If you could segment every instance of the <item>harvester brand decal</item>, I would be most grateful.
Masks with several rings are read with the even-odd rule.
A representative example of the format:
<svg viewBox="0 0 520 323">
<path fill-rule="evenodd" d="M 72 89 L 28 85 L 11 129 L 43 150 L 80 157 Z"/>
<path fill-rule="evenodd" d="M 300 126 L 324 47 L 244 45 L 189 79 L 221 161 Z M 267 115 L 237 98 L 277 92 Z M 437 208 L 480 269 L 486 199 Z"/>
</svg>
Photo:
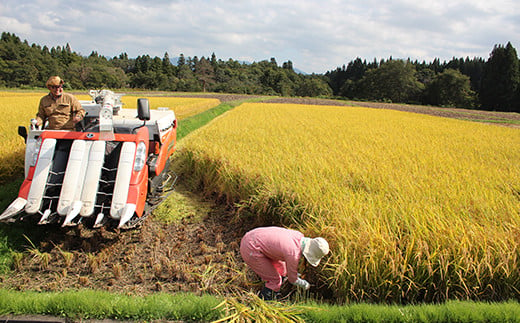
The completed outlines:
<svg viewBox="0 0 520 323">
<path fill-rule="evenodd" d="M 170 129 L 174 126 L 174 123 L 170 123 L 172 124 L 167 124 L 169 125 L 163 128 L 159 129 L 160 132 L 164 132 Z"/>
</svg>

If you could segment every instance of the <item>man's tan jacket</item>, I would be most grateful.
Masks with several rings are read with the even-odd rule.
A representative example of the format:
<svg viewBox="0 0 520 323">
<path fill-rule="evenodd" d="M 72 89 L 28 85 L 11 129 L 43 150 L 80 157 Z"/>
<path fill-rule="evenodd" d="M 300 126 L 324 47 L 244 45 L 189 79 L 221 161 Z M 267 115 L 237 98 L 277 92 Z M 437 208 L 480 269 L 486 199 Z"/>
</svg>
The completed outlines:
<svg viewBox="0 0 520 323">
<path fill-rule="evenodd" d="M 37 115 L 38 124 L 44 125 L 47 120 L 49 123 L 46 129 L 55 130 L 74 130 L 75 126 L 72 119 L 76 115 L 80 115 L 84 117 L 86 113 L 78 100 L 73 95 L 65 93 L 55 100 L 50 92 L 49 94 L 41 98 Z"/>
</svg>

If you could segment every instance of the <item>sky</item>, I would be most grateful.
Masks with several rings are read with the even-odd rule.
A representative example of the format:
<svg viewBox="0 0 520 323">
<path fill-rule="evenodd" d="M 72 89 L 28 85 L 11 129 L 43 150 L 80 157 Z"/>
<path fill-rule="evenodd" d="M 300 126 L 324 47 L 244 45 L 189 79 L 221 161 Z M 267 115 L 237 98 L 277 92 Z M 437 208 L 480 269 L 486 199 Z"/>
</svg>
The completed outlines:
<svg viewBox="0 0 520 323">
<path fill-rule="evenodd" d="M 70 45 L 73 51 L 87 57 L 92 51 L 110 58 L 126 52 L 131 59 L 143 55 L 163 57 L 166 51 L 171 59 L 182 54 L 186 57 L 210 57 L 214 52 L 218 59 L 254 62 L 275 58 L 279 66 L 290 59 L 294 68 L 306 73 L 322 74 L 347 64 L 358 57 L 370 61 L 392 57 L 430 62 L 437 58 L 448 61 L 452 58 L 480 57 L 487 60 L 495 45 L 505 45 L 508 41 L 520 52 L 520 1 L 514 0 L 315 0 L 185 0 L 0 0 L 0 31 L 13 33 L 30 44 L 52 47 Z"/>
</svg>

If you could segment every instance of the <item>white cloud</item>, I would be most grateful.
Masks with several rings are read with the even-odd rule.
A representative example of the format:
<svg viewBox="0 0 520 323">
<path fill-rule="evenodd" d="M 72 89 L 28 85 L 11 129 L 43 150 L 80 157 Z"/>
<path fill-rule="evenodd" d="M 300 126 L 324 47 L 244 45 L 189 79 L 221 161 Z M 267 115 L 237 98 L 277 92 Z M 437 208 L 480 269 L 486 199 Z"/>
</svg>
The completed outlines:
<svg viewBox="0 0 520 323">
<path fill-rule="evenodd" d="M 476 56 L 487 58 L 495 44 L 511 41 L 516 49 L 520 44 L 520 4 L 515 0 L 444 0 L 432 1 L 398 0 L 383 1 L 377 0 L 303 0 L 296 2 L 284 0 L 245 1 L 217 0 L 186 0 L 145 2 L 132 0 L 82 0 L 73 2 L 62 0 L 3 0 L 0 6 L 0 29 L 17 34 L 22 39 L 50 47 L 69 43 L 74 50 L 86 55 L 93 51 L 109 56 L 116 56 L 123 52 L 133 57 L 140 55 L 162 56 L 167 50 L 171 58 L 182 53 L 186 56 L 208 56 L 214 52 L 218 58 L 257 61 L 274 57 L 279 64 L 290 59 L 296 68 L 309 72 L 322 73 L 347 63 L 357 57 L 369 60 L 386 58 L 390 56 L 430 61 L 434 58 L 447 59 L 454 57 Z"/>
<path fill-rule="evenodd" d="M 27 23 L 20 22 L 18 19 L 11 17 L 0 16 L 0 29 L 4 31 L 8 31 L 15 34 L 29 34 L 31 31 L 31 24 Z"/>
</svg>

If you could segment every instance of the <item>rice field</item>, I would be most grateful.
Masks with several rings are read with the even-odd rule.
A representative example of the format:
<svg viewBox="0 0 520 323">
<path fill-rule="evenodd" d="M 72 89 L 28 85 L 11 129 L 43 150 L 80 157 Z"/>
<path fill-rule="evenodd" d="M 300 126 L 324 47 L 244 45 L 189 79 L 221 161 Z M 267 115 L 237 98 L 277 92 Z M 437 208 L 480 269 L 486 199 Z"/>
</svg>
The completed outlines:
<svg viewBox="0 0 520 323">
<path fill-rule="evenodd" d="M 23 169 L 25 145 L 22 137 L 18 135 L 17 130 L 20 125 L 28 126 L 30 119 L 35 117 L 40 99 L 42 95 L 41 93 L 20 93 L 0 92 L 0 112 L 2 115 L 0 122 L 0 183 L 2 183 L 8 178 L 12 178 L 16 173 L 23 177 Z"/>
<path fill-rule="evenodd" d="M 19 176 L 23 176 L 23 168 L 25 144 L 23 140 L 17 133 L 18 126 L 28 126 L 30 119 L 35 117 L 37 112 L 39 101 L 42 96 L 46 94 L 42 92 L 36 93 L 6 92 L 0 91 L 0 112 L 2 115 L 0 122 L 0 184 L 4 183 L 7 179 Z M 220 104 L 219 99 L 195 98 L 163 97 L 148 97 L 151 108 L 164 107 L 168 107 L 173 110 L 176 114 L 177 119 L 181 120 L 192 115 L 196 114 Z M 122 99 L 125 108 L 136 108 L 138 98 L 148 96 L 123 96 Z M 79 100 L 89 100 L 92 98 L 87 94 L 75 95 Z"/>
<path fill-rule="evenodd" d="M 214 107 L 220 104 L 220 100 L 212 98 L 196 98 L 174 97 L 159 97 L 149 96 L 148 99 L 151 108 L 168 107 L 175 112 L 177 119 L 181 120 L 197 114 Z M 137 109 L 137 99 L 144 97 L 142 96 L 126 95 L 122 97 L 122 101 L 124 104 L 124 108 L 133 109 Z"/>
<path fill-rule="evenodd" d="M 319 274 L 321 281 L 335 298 L 350 301 L 417 302 L 453 299 L 504 300 L 519 297 L 520 283 L 520 169 L 516 163 L 520 158 L 520 130 L 398 111 L 364 108 L 248 103 L 240 106 L 179 141 L 176 169 L 209 194 L 216 194 L 251 211 L 267 225 L 285 225 L 301 230 L 308 236 L 323 236 L 330 242 L 332 252 Z"/>
</svg>

